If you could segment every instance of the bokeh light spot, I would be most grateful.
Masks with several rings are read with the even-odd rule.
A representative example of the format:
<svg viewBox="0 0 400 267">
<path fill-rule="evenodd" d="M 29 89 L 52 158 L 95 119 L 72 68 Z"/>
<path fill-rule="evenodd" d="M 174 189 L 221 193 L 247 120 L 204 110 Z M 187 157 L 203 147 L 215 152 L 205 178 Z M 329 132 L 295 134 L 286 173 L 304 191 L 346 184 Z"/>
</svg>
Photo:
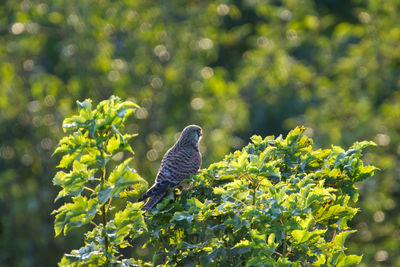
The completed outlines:
<svg viewBox="0 0 400 267">
<path fill-rule="evenodd" d="M 28 59 L 24 61 L 23 66 L 24 70 L 27 71 L 32 71 L 34 67 L 34 61 L 30 59 Z"/>
<path fill-rule="evenodd" d="M 41 106 L 40 102 L 36 100 L 29 102 L 27 106 L 28 111 L 32 113 L 37 112 L 40 110 Z"/>
<path fill-rule="evenodd" d="M 208 50 L 212 48 L 213 46 L 213 41 L 211 39 L 207 38 L 202 38 L 204 39 L 199 40 L 198 44 L 199 48 L 203 49 L 204 50 Z"/>
<path fill-rule="evenodd" d="M 379 223 L 384 221 L 385 219 L 385 215 L 383 211 L 376 211 L 373 216 L 374 221 Z"/>
<path fill-rule="evenodd" d="M 375 257 L 374 257 L 377 262 L 379 262 L 386 261 L 387 260 L 389 255 L 387 251 L 383 250 L 380 250 L 376 252 Z"/>
<path fill-rule="evenodd" d="M 218 4 L 217 11 L 217 12 L 219 16 L 223 16 L 228 15 L 230 10 L 229 6 L 228 6 L 225 4 L 220 4 L 219 6 Z"/>
<path fill-rule="evenodd" d="M 201 76 L 205 79 L 207 79 L 211 78 L 214 74 L 214 72 L 212 68 L 207 66 L 208 67 L 204 67 L 201 71 Z"/>
<path fill-rule="evenodd" d="M 194 98 L 191 102 L 191 107 L 196 110 L 202 109 L 204 106 L 204 100 L 201 98 Z"/>
<path fill-rule="evenodd" d="M 153 77 L 151 80 L 150 84 L 152 88 L 157 89 L 161 88 L 163 84 L 162 80 L 158 77 Z"/>
<path fill-rule="evenodd" d="M 142 107 L 143 108 L 139 108 L 135 113 L 135 117 L 138 119 L 146 119 L 148 117 L 148 113 L 147 109 Z"/>
<path fill-rule="evenodd" d="M 10 146 L 4 146 L 0 147 L 0 157 L 4 159 L 9 160 L 13 158 L 15 154 L 15 153 L 14 149 Z"/>
<path fill-rule="evenodd" d="M 31 155 L 27 154 L 25 154 L 21 157 L 21 161 L 23 165 L 28 166 L 32 164 L 33 163 L 33 159 Z"/>
<path fill-rule="evenodd" d="M 389 145 L 391 140 L 389 136 L 385 134 L 377 134 L 375 140 L 377 144 L 381 146 L 385 146 Z"/>
<path fill-rule="evenodd" d="M 11 30 L 12 34 L 18 35 L 22 33 L 23 33 L 23 32 L 25 28 L 25 27 L 23 23 L 17 22 L 18 23 L 14 23 L 11 27 Z"/>
<path fill-rule="evenodd" d="M 279 15 L 280 18 L 284 21 L 289 21 L 291 20 L 293 16 L 291 12 L 289 10 L 285 9 L 281 11 Z"/>
<path fill-rule="evenodd" d="M 158 156 L 158 152 L 154 149 L 149 150 L 146 154 L 146 156 L 149 161 L 153 161 L 157 160 Z"/>
<path fill-rule="evenodd" d="M 54 96 L 52 95 L 47 95 L 44 99 L 44 104 L 49 107 L 53 106 L 55 104 L 55 100 L 56 101 Z"/>
<path fill-rule="evenodd" d="M 120 79 L 120 75 L 119 71 L 115 70 L 111 70 L 113 71 L 110 71 L 107 77 L 109 81 L 114 82 L 118 81 Z"/>
<path fill-rule="evenodd" d="M 370 22 L 371 20 L 371 16 L 366 12 L 360 12 L 358 16 L 359 20 L 363 23 L 366 24 Z"/>
</svg>

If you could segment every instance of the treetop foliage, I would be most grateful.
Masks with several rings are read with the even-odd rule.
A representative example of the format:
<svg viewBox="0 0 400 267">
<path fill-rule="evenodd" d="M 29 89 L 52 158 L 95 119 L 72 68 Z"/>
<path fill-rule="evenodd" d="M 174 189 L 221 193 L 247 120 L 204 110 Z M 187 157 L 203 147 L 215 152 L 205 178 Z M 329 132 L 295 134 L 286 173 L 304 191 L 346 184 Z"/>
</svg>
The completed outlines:
<svg viewBox="0 0 400 267">
<path fill-rule="evenodd" d="M 60 140 L 55 152 L 64 154 L 58 167 L 72 169 L 69 173 L 60 170 L 53 179 L 54 184 L 62 188 L 55 200 L 68 196 L 70 200 L 55 211 L 55 235 L 66 234 L 72 229 L 91 223 L 95 227 L 85 235 L 85 246 L 65 255 L 60 262 L 60 266 L 109 265 L 135 266 L 139 264 L 149 264 L 169 266 L 239 266 L 301 266 L 308 263 L 317 266 L 351 266 L 360 262 L 362 256 L 345 254 L 345 238 L 354 231 L 347 224 L 358 211 L 349 204 L 357 202 L 358 194 L 354 184 L 373 175 L 376 168 L 370 165 L 365 166 L 361 159 L 363 149 L 375 143 L 365 141 L 356 143 L 347 150 L 334 146 L 330 149 L 313 150 L 312 139 L 304 135 L 305 127 L 297 127 L 284 138 L 271 136 L 264 138 L 256 135 L 251 138 L 251 142 L 241 150 L 228 155 L 221 161 L 213 164 L 187 179 L 188 185 L 176 195 L 172 192 L 145 216 L 140 209 L 143 204 L 126 201 L 128 197 L 136 197 L 146 189 L 147 184 L 129 165 L 131 158 L 114 167 L 110 167 L 110 160 L 121 152 L 133 152 L 127 141 L 135 135 L 121 134 L 124 121 L 138 106 L 130 102 L 123 102 L 118 98 L 113 96 L 108 100 L 103 101 L 93 110 L 90 101 L 78 102 L 79 114 L 65 119 L 63 126 L 66 131 L 72 133 Z M 153 247 L 155 252 L 151 263 L 145 263 L 142 259 L 124 258 L 121 249 L 134 245 L 139 237 L 146 239 L 144 245 Z M 114 205 L 116 200 L 123 201 Z"/>
<path fill-rule="evenodd" d="M 146 217 L 147 226 L 151 237 L 147 242 L 153 245 L 156 251 L 153 261 L 169 266 L 194 266 L 199 264 L 204 266 L 301 266 L 308 264 L 319 266 L 352 266 L 361 261 L 361 256 L 345 254 L 345 238 L 354 231 L 347 224 L 358 211 L 349 204 L 357 202 L 358 194 L 354 184 L 373 175 L 376 168 L 370 165 L 365 166 L 361 160 L 362 150 L 375 143 L 366 141 L 354 143 L 347 151 L 335 145 L 330 149 L 313 150 L 312 139 L 304 135 L 305 127 L 298 127 L 288 133 L 286 138 L 269 136 L 265 138 L 256 135 L 251 138 L 251 142 L 241 150 L 228 155 L 222 161 L 212 164 L 190 179 L 191 184 L 188 189 L 183 189 L 176 198 L 171 194 Z"/>
</svg>

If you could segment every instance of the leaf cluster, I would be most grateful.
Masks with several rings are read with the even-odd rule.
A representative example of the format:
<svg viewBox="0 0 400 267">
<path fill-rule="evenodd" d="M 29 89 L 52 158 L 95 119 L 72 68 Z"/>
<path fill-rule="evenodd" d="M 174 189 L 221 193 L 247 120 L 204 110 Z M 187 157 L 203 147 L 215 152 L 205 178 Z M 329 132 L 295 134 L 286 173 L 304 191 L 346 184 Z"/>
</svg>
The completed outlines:
<svg viewBox="0 0 400 267">
<path fill-rule="evenodd" d="M 65 203 L 55 211 L 55 235 L 67 234 L 71 229 L 91 224 L 95 227 L 85 234 L 83 247 L 65 254 L 59 265 L 64 266 L 142 266 L 151 264 L 131 258 L 125 259 L 120 250 L 133 245 L 138 237 L 147 237 L 144 245 L 155 249 L 152 264 L 167 266 L 350 266 L 360 262 L 362 256 L 346 254 L 345 241 L 348 235 L 356 231 L 349 228 L 348 223 L 358 211 L 351 206 L 359 200 L 355 184 L 373 175 L 376 168 L 364 164 L 361 158 L 363 150 L 375 143 L 366 141 L 354 143 L 347 151 L 335 145 L 328 149 L 313 149 L 313 140 L 305 135 L 305 127 L 297 127 L 284 138 L 252 136 L 250 143 L 241 150 L 228 155 L 221 161 L 213 164 L 186 180 L 189 184 L 177 193 L 170 191 L 166 198 L 144 216 L 140 210 L 142 203 L 125 202 L 127 196 L 136 197 L 146 189 L 147 184 L 129 165 L 131 158 L 123 161 L 115 166 L 114 160 L 119 153 L 134 152 L 128 142 L 136 134 L 122 134 L 125 119 L 139 106 L 131 102 L 124 102 L 113 96 L 93 109 L 90 100 L 78 102 L 79 114 L 64 120 L 63 128 L 71 133 L 60 141 L 54 153 L 64 153 L 58 167 L 70 170 L 57 172 L 53 180 L 54 184 L 62 188 L 55 199 L 67 199 Z"/>
<path fill-rule="evenodd" d="M 357 142 L 347 150 L 334 146 L 329 149 L 314 150 L 312 146 L 313 140 L 304 135 L 305 127 L 297 127 L 288 134 L 286 138 L 269 136 L 263 139 L 259 136 L 252 136 L 252 142 L 242 149 L 226 156 L 224 160 L 211 165 L 196 176 L 191 177 L 189 188 L 181 190 L 176 198 L 171 194 L 146 217 L 147 228 L 152 232 L 147 244 L 158 249 L 153 258 L 153 263 L 168 266 L 299 266 L 307 265 L 324 266 L 350 266 L 360 262 L 361 256 L 347 255 L 344 243 L 348 235 L 353 232 L 347 224 L 358 211 L 350 205 L 357 201 L 358 194 L 354 184 L 374 174 L 375 167 L 364 165 L 361 159 L 363 149 L 374 144 L 373 142 Z"/>
<path fill-rule="evenodd" d="M 58 168 L 68 168 L 70 172 L 58 171 L 53 180 L 54 185 L 62 187 L 55 200 L 65 198 L 66 202 L 55 211 L 55 235 L 62 233 L 66 235 L 71 229 L 91 223 L 94 227 L 91 231 L 85 234 L 85 246 L 68 254 L 66 253 L 59 264 L 63 266 L 82 266 L 93 265 L 97 266 L 111 264 L 132 265 L 136 262 L 132 259 L 122 259 L 119 250 L 130 245 L 126 240 L 127 237 L 133 237 L 145 231 L 146 227 L 140 208 L 141 204 L 128 203 L 122 208 L 116 203 L 116 199 L 125 199 L 129 195 L 137 196 L 147 188 L 147 182 L 141 178 L 135 170 L 129 167 L 130 158 L 115 166 L 113 159 L 117 158 L 119 153 L 134 152 L 128 142 L 135 134 L 123 134 L 122 130 L 126 119 L 139 107 L 131 101 L 124 101 L 112 95 L 108 100 L 102 101 L 94 110 L 90 99 L 78 103 L 79 114 L 65 119 L 63 123 L 64 130 L 72 133 L 60 140 L 55 152 L 64 154 L 61 159 Z"/>
</svg>

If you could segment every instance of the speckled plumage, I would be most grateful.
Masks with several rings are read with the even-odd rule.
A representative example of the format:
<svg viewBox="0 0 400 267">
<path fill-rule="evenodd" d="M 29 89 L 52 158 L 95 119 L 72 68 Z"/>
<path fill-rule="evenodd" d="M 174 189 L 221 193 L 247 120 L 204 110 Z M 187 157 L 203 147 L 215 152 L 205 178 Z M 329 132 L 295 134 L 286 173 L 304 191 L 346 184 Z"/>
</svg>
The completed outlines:
<svg viewBox="0 0 400 267">
<path fill-rule="evenodd" d="M 154 185 L 138 199 L 138 202 L 150 198 L 146 204 L 142 208 L 142 210 L 146 211 L 150 209 L 160 201 L 165 195 L 168 187 L 173 188 L 177 187 L 181 181 L 189 177 L 190 174 L 196 174 L 201 165 L 201 155 L 198 146 L 202 134 L 200 126 L 194 125 L 188 125 L 182 132 L 178 140 L 173 147 L 169 149 L 163 158 Z"/>
</svg>

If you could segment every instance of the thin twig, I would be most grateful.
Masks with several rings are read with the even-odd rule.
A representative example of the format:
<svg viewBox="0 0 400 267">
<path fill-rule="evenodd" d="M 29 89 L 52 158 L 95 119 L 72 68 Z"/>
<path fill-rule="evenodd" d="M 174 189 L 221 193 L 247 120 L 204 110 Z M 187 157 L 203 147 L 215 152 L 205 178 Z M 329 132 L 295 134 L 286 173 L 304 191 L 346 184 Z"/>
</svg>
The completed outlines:
<svg viewBox="0 0 400 267">
<path fill-rule="evenodd" d="M 264 179 L 265 177 L 261 179 L 258 184 L 256 190 L 258 190 L 259 186 L 260 188 L 261 183 Z"/>
<path fill-rule="evenodd" d="M 106 217 L 106 211 L 105 206 L 106 204 L 104 203 L 101 208 L 102 214 L 102 220 L 104 229 L 105 237 L 104 235 L 105 251 L 106 261 L 109 265 L 108 250 L 109 247 L 107 234 L 106 227 L 106 222 L 107 224 Z M 106 171 L 105 166 L 103 170 L 103 175 L 101 181 L 101 187 L 103 187 L 105 180 L 106 175 Z"/>
<path fill-rule="evenodd" d="M 84 186 L 84 190 L 85 189 L 89 191 L 94 193 L 96 191 L 94 190 L 93 189 L 86 186 Z"/>
<path fill-rule="evenodd" d="M 238 201 L 245 206 L 249 206 L 248 205 L 239 199 L 233 196 L 230 196 L 233 198 Z"/>
<path fill-rule="evenodd" d="M 287 234 L 285 230 L 284 235 L 283 244 L 282 255 L 286 255 L 287 251 L 287 242 L 286 237 L 287 239 Z M 284 226 L 284 218 L 281 218 L 281 225 Z"/>
<path fill-rule="evenodd" d="M 331 242 L 333 242 L 336 236 L 336 228 L 333 233 L 333 236 Z"/>
<path fill-rule="evenodd" d="M 275 254 L 276 254 L 281 257 L 284 256 L 282 254 L 276 251 L 270 250 L 269 249 L 267 250 Z"/>
<path fill-rule="evenodd" d="M 247 180 L 251 183 L 254 181 L 241 172 L 239 173 Z"/>
<path fill-rule="evenodd" d="M 109 210 L 111 205 L 112 200 L 112 196 L 109 200 L 109 201 L 107 208 L 107 212 Z"/>
</svg>

